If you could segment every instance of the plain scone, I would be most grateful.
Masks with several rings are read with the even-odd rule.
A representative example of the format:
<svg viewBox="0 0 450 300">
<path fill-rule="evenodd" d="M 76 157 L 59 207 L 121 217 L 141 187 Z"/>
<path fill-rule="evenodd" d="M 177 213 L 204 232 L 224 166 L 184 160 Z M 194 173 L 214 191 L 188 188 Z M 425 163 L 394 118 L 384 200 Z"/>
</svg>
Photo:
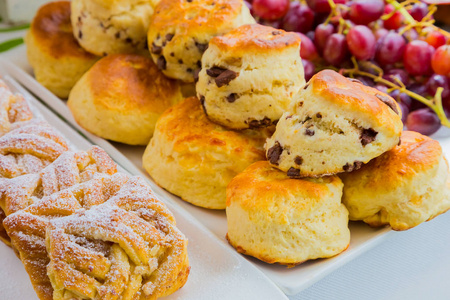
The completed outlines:
<svg viewBox="0 0 450 300">
<path fill-rule="evenodd" d="M 253 164 L 233 179 L 227 187 L 227 206 L 226 210 L 228 223 L 227 239 L 238 252 L 255 257 L 268 263 L 276 263 L 290 266 L 294 266 L 308 260 L 329 257 L 339 254 L 348 247 L 350 240 L 350 232 L 348 226 L 348 211 L 341 202 L 343 184 L 337 176 L 325 177 L 314 179 L 291 179 L 283 172 L 273 167 L 266 161 L 262 161 Z"/>
<path fill-rule="evenodd" d="M 304 72 L 300 54 L 300 36 L 294 33 L 256 24 L 242 26 L 222 36 L 215 37 L 211 40 L 208 48 L 202 58 L 202 69 L 199 74 L 199 79 L 196 86 L 198 99 L 201 99 L 209 118 L 213 121 L 229 128 L 238 129 L 265 127 L 276 123 L 282 115 L 287 110 L 294 95 L 305 85 Z"/>
<path fill-rule="evenodd" d="M 128 53 L 146 54 L 146 37 L 151 17 L 154 11 L 157 0 L 71 0 L 71 6 L 72 10 L 71 21 L 73 28 L 73 34 L 83 48 L 90 52 L 100 56 L 105 56 L 109 54 Z"/>
<path fill-rule="evenodd" d="M 155 9 L 155 13 L 152 17 L 148 34 L 148 46 L 154 61 L 166 76 L 186 82 L 194 82 L 196 75 L 201 67 L 201 58 L 208 45 L 209 41 L 215 36 L 223 34 L 242 25 L 256 23 L 243 0 L 197 0 L 193 1 L 179 0 L 161 0 Z"/>
<path fill-rule="evenodd" d="M 147 145 L 153 133 L 157 119 L 165 110 L 182 99 L 180 87 L 176 81 L 166 78 L 156 67 L 150 58 L 132 54 L 114 54 L 101 59 L 85 74 L 75 86 L 69 96 L 68 105 L 76 121 L 85 129 L 103 138 L 131 145 Z"/>
<path fill-rule="evenodd" d="M 390 151 L 373 160 L 359 170 L 341 175 L 344 185 L 343 202 L 349 210 L 350 220 L 361 220 L 374 227 L 382 226 L 388 224 L 395 230 L 406 230 L 446 212 L 450 207 L 450 179 L 448 165 L 439 142 L 415 132 L 405 131 L 402 135 L 402 143 Z"/>
<path fill-rule="evenodd" d="M 70 1 L 58 1 L 46 4 L 39 9 L 34 18 L 25 39 L 28 60 L 33 69 L 37 81 L 39 82 L 57 96 L 63 98 L 67 98 L 72 88 L 80 78 L 99 58 L 93 54 L 89 53 L 82 48 L 72 34 Z"/>
<path fill-rule="evenodd" d="M 315 74 L 305 87 L 294 98 L 288 111 L 284 113 L 277 125 L 275 133 L 266 143 L 267 157 L 270 163 L 288 174 L 291 178 L 314 177 L 352 171 L 359 168 L 365 163 L 391 149 L 400 142 L 400 137 L 403 126 L 399 113 L 399 107 L 393 98 L 375 89 L 349 79 L 331 70 L 325 70 Z"/>
<path fill-rule="evenodd" d="M 156 125 L 155 133 L 146 150 L 143 157 L 143 166 L 152 177 L 155 182 L 170 192 L 195 205 L 212 209 L 225 209 L 225 193 L 226 187 L 233 177 L 254 162 L 264 159 L 263 143 L 269 134 L 268 130 L 260 131 L 247 130 L 242 132 L 232 131 L 209 121 L 202 109 L 200 102 L 196 97 L 188 98 L 169 109 L 161 116 Z"/>
</svg>

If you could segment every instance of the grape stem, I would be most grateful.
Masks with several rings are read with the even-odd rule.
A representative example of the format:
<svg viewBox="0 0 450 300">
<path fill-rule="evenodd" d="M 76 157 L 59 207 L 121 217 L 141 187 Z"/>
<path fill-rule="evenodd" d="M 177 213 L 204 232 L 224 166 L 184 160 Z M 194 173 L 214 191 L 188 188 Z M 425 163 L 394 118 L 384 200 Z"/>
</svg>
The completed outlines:
<svg viewBox="0 0 450 300">
<path fill-rule="evenodd" d="M 355 57 L 352 57 L 351 61 L 352 60 L 354 67 L 353 69 L 341 69 L 340 73 L 351 77 L 358 76 L 362 76 L 367 77 L 373 79 L 375 83 L 380 83 L 388 87 L 392 90 L 397 90 L 402 93 L 404 93 L 410 97 L 424 104 L 434 111 L 439 118 L 442 125 L 450 128 L 450 122 L 447 118 L 442 105 L 442 96 L 443 88 L 441 87 L 438 88 L 435 95 L 433 99 L 428 99 L 407 89 L 403 84 L 398 85 L 390 81 L 383 78 L 383 74 L 382 70 L 377 69 L 378 75 L 375 75 L 365 71 L 361 71 Z"/>
</svg>

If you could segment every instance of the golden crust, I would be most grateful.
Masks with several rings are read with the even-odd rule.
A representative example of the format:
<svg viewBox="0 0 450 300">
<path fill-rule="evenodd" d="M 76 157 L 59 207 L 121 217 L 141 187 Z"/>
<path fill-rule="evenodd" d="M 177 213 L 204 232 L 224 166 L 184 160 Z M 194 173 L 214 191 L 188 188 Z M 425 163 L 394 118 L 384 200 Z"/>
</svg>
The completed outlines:
<svg viewBox="0 0 450 300">
<path fill-rule="evenodd" d="M 179 84 L 174 80 L 168 79 L 159 71 L 150 58 L 132 54 L 118 54 L 107 56 L 99 61 L 89 70 L 88 75 L 89 88 L 92 94 L 94 104 L 107 110 L 120 111 L 138 111 L 143 114 L 149 111 L 157 113 L 162 113 L 166 109 L 173 104 L 173 98 L 179 94 Z"/>
<path fill-rule="evenodd" d="M 265 26 L 258 24 L 250 24 L 248 25 L 244 25 L 235 29 L 224 35 L 215 37 L 210 42 L 211 44 L 216 46 L 223 51 L 227 51 L 244 53 L 249 52 L 272 51 L 277 48 L 281 50 L 290 47 L 298 48 L 300 45 L 301 40 L 299 35 L 295 33 L 273 28 L 274 27 Z"/>
<path fill-rule="evenodd" d="M 381 95 L 381 97 L 387 97 L 395 106 L 398 112 L 400 110 L 396 101 L 389 96 L 375 89 L 353 81 L 331 70 L 324 70 L 313 76 L 309 82 L 312 87 L 312 93 L 319 96 L 322 96 L 324 100 L 336 105 L 361 113 L 373 116 L 371 121 L 379 126 L 383 126 L 389 128 L 397 128 L 396 124 L 398 120 L 398 114 L 387 105 L 380 100 L 376 95 Z"/>
<path fill-rule="evenodd" d="M 379 188 L 387 185 L 395 187 L 406 180 L 415 177 L 418 173 L 423 172 L 436 167 L 442 157 L 442 149 L 439 142 L 413 131 L 402 131 L 401 144 L 395 147 L 391 150 L 372 160 L 362 168 L 349 174 L 345 174 L 342 176 L 350 176 L 354 178 L 365 178 L 364 174 L 370 174 L 370 178 L 364 186 L 369 189 Z"/>
<path fill-rule="evenodd" d="M 30 32 L 33 38 L 37 41 L 36 45 L 40 46 L 42 50 L 43 50 L 54 58 L 68 57 L 77 57 L 92 60 L 96 59 L 96 56 L 84 50 L 78 43 L 74 37 L 73 34 L 70 16 L 71 12 L 70 5 L 70 1 L 55 1 L 47 4 L 41 7 L 38 11 L 30 26 Z"/>
<path fill-rule="evenodd" d="M 341 180 L 336 176 L 324 177 L 317 179 L 311 179 L 307 178 L 299 179 L 291 179 L 283 172 L 270 165 L 268 161 L 260 161 L 251 165 L 233 179 L 227 187 L 227 206 L 229 206 L 231 199 L 239 198 L 239 203 L 242 208 L 250 211 L 256 209 L 270 213 L 273 212 L 274 206 L 280 203 L 273 203 L 273 198 L 289 197 L 292 195 L 301 195 L 309 201 L 296 201 L 291 203 L 283 208 L 277 208 L 275 217 L 281 217 L 293 209 L 298 210 L 308 209 L 314 202 L 321 201 L 329 192 L 328 184 L 338 186 L 342 185 Z M 239 196 L 244 192 L 248 197 Z"/>
<path fill-rule="evenodd" d="M 197 1 L 175 0 L 161 0 L 158 4 L 152 17 L 149 33 L 149 40 L 152 41 L 156 38 L 157 32 L 156 28 L 177 28 L 177 36 L 190 36 L 198 34 L 198 32 L 216 34 L 217 29 L 230 22 L 230 20 L 237 16 L 241 13 L 242 6 L 246 4 L 240 0 L 207 0 Z"/>
</svg>

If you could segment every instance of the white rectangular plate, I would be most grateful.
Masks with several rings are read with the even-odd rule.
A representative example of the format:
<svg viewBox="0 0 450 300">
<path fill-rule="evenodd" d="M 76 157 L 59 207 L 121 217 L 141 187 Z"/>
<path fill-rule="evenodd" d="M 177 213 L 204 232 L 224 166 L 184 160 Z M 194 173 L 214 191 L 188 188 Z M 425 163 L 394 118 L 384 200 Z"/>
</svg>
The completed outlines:
<svg viewBox="0 0 450 300">
<path fill-rule="evenodd" d="M 177 225 L 189 240 L 188 251 L 191 268 L 191 273 L 185 286 L 180 290 L 165 299 L 254 299 L 288 299 L 278 287 L 254 266 L 224 244 L 185 210 L 172 202 L 158 195 L 174 214 L 177 221 Z M 4 244 L 0 242 L 0 282 L 0 299 L 7 300 L 37 299 L 28 277 L 21 263 L 12 250 Z M 92 144 L 42 104 L 35 99 L 9 76 L 7 68 L 0 62 L 0 75 L 13 90 L 23 94 L 32 107 L 34 112 L 60 131 L 63 136 L 77 149 L 87 150 Z M 153 188 L 155 184 L 149 183 Z"/>
<path fill-rule="evenodd" d="M 387 228 L 374 229 L 360 222 L 350 222 L 351 240 L 349 248 L 341 254 L 333 258 L 310 261 L 290 269 L 277 265 L 270 265 L 249 257 L 245 258 L 260 269 L 288 295 L 293 295 L 300 292 L 348 262 L 382 242 L 396 233 Z M 31 69 L 26 60 L 24 49 L 19 49 L 11 59 L 16 65 L 6 64 L 9 72 L 19 81 L 42 100 L 46 102 L 50 107 L 61 115 L 76 128 L 85 133 L 88 138 L 106 149 L 111 149 L 110 155 L 133 174 L 143 174 L 148 177 L 142 167 L 142 156 L 145 148 L 128 146 L 116 143 L 111 144 L 102 139 L 87 133 L 77 125 L 64 101 L 56 97 L 34 80 Z M 164 197 L 171 200 L 189 212 L 215 234 L 219 238 L 226 244 L 225 236 L 227 229 L 226 216 L 224 211 L 214 211 L 196 207 L 165 191 L 155 185 L 155 190 Z M 438 136 L 447 158 L 450 151 L 450 139 Z M 444 131 L 444 135 L 448 135 L 448 131 Z M 106 147 L 102 143 L 109 143 Z"/>
</svg>

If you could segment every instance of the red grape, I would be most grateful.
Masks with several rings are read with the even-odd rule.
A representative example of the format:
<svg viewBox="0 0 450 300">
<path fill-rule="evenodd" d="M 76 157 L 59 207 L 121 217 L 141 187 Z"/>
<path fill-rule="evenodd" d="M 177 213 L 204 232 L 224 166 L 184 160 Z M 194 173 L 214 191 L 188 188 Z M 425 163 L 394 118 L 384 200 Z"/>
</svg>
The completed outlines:
<svg viewBox="0 0 450 300">
<path fill-rule="evenodd" d="M 425 41 L 436 49 L 440 47 L 441 46 L 446 44 L 446 38 L 443 34 L 438 31 L 431 31 L 427 36 Z"/>
<path fill-rule="evenodd" d="M 357 0 L 353 2 L 350 8 L 349 16 L 350 20 L 357 24 L 366 25 L 380 18 L 384 11 L 384 0 Z"/>
<path fill-rule="evenodd" d="M 282 27 L 282 20 L 280 19 L 276 20 L 271 20 L 273 21 L 265 20 L 260 20 L 259 24 L 263 25 L 279 29 L 283 28 Z"/>
<path fill-rule="evenodd" d="M 315 73 L 315 68 L 314 64 L 310 61 L 303 59 L 302 60 L 303 65 L 304 69 L 304 73 L 305 79 L 307 82 Z"/>
<path fill-rule="evenodd" d="M 409 11 L 410 15 L 417 21 L 421 21 L 428 13 L 428 5 L 422 2 L 418 2 L 413 5 Z"/>
<path fill-rule="evenodd" d="M 305 33 L 312 29 L 313 24 L 314 20 L 314 14 L 312 10 L 306 5 L 304 5 L 297 1 L 291 2 L 289 10 L 283 19 L 283 29 L 287 31 L 292 31 Z"/>
<path fill-rule="evenodd" d="M 253 13 L 252 10 L 252 5 L 250 1 L 244 1 L 244 4 L 247 6 L 251 13 Z"/>
<path fill-rule="evenodd" d="M 314 42 L 319 52 L 322 53 L 326 43 L 329 37 L 333 34 L 335 29 L 334 29 L 333 25 L 329 24 L 321 24 L 316 27 L 315 32 Z"/>
<path fill-rule="evenodd" d="M 410 112 L 408 107 L 404 104 L 405 103 L 400 102 L 398 104 L 401 110 L 402 115 L 401 119 L 402 119 L 403 124 L 406 124 L 407 119 L 409 112 Z"/>
<path fill-rule="evenodd" d="M 404 38 L 397 33 L 392 31 L 379 40 L 378 45 L 376 52 L 376 59 L 380 64 L 384 65 L 393 64 L 401 60 L 406 47 L 406 43 Z"/>
<path fill-rule="evenodd" d="M 308 60 L 314 60 L 318 55 L 316 49 L 316 48 L 311 40 L 305 35 L 301 33 L 297 33 L 301 38 L 301 43 L 300 54 L 301 58 Z"/>
<path fill-rule="evenodd" d="M 347 58 L 348 54 L 348 49 L 346 39 L 343 34 L 333 33 L 328 39 L 325 45 L 323 52 L 323 56 L 326 61 L 334 66 L 338 66 Z"/>
<path fill-rule="evenodd" d="M 419 40 L 415 40 L 407 44 L 404 54 L 403 60 L 405 69 L 409 74 L 414 75 L 428 75 L 431 71 L 431 59 L 434 52 L 434 48 L 423 41 Z"/>
<path fill-rule="evenodd" d="M 374 88 L 382 92 L 387 94 L 388 92 L 387 93 L 388 88 L 384 85 L 380 84 L 378 84 L 374 86 Z"/>
<path fill-rule="evenodd" d="M 375 52 L 376 39 L 371 30 L 367 26 L 361 25 L 357 25 L 350 29 L 348 33 L 346 38 L 349 50 L 357 59 L 362 60 L 366 60 L 370 59 L 374 56 Z"/>
<path fill-rule="evenodd" d="M 321 13 L 329 13 L 331 10 L 328 0 L 306 0 L 306 1 L 308 5 L 314 12 Z M 339 4 L 343 4 L 347 1 L 345 0 L 333 0 L 334 3 Z"/>
<path fill-rule="evenodd" d="M 438 87 L 442 87 L 444 89 L 442 93 L 442 98 L 447 98 L 450 94 L 450 90 L 449 81 L 447 77 L 441 75 L 433 74 L 429 79 L 426 85 L 428 91 L 431 96 L 435 95 L 438 88 Z"/>
<path fill-rule="evenodd" d="M 398 84 L 398 80 L 404 84 L 405 86 L 409 84 L 409 79 L 408 75 L 405 70 L 401 69 L 392 69 L 388 71 L 387 71 L 383 77 L 383 78 L 392 82 Z"/>
<path fill-rule="evenodd" d="M 375 36 L 376 40 L 379 40 L 380 39 L 389 33 L 390 32 L 386 29 L 384 28 L 380 28 L 375 31 Z"/>
<path fill-rule="evenodd" d="M 408 41 L 410 41 L 417 40 L 419 37 L 419 35 L 416 29 L 412 28 L 403 33 L 403 37 Z M 402 27 L 397 31 L 401 31 L 403 27 Z"/>
<path fill-rule="evenodd" d="M 384 21 L 384 26 L 386 29 L 395 30 L 401 27 L 403 22 L 404 17 L 403 16 L 399 11 L 396 11 L 390 18 Z M 385 6 L 384 14 L 390 14 L 395 8 L 390 4 L 389 4 Z"/>
<path fill-rule="evenodd" d="M 418 132 L 425 135 L 430 135 L 436 132 L 441 126 L 440 120 L 434 112 L 427 108 L 423 108 L 412 112 L 408 116 L 406 122 L 406 127 L 410 130 Z"/>
<path fill-rule="evenodd" d="M 394 98 L 397 102 L 401 103 L 410 109 L 412 103 L 412 99 L 407 94 L 403 93 L 402 93 L 398 90 L 393 90 L 390 94 L 392 98 Z"/>
<path fill-rule="evenodd" d="M 253 0 L 252 5 L 253 3 L 253 10 L 254 14 L 262 18 L 270 21 L 272 20 L 276 20 L 285 16 L 289 9 L 290 1 L 288 0 Z"/>
<path fill-rule="evenodd" d="M 432 67 L 434 72 L 441 75 L 450 76 L 450 45 L 444 45 L 440 47 L 439 47 L 434 54 L 433 53 L 431 64 L 432 62 Z"/>
</svg>

